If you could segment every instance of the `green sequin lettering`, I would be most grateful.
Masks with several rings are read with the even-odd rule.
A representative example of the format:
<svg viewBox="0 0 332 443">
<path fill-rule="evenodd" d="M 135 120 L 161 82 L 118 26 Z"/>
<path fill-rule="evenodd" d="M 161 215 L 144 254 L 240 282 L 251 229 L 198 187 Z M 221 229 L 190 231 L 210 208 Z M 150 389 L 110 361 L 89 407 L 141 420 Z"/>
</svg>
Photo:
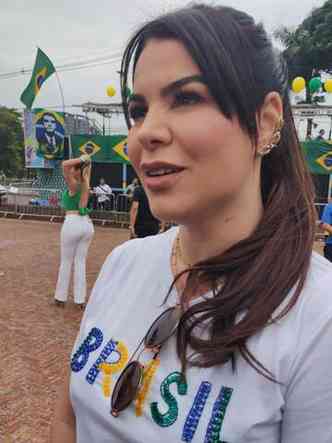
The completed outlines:
<svg viewBox="0 0 332 443">
<path fill-rule="evenodd" d="M 188 387 L 184 376 L 179 372 L 173 372 L 167 376 L 162 383 L 160 387 L 161 395 L 168 407 L 168 411 L 163 414 L 159 411 L 158 402 L 151 403 L 150 407 L 153 420 L 161 427 L 166 427 L 170 426 L 177 420 L 178 414 L 178 404 L 176 398 L 171 394 L 169 389 L 170 385 L 176 383 L 177 389 L 179 395 L 186 395 Z"/>
</svg>

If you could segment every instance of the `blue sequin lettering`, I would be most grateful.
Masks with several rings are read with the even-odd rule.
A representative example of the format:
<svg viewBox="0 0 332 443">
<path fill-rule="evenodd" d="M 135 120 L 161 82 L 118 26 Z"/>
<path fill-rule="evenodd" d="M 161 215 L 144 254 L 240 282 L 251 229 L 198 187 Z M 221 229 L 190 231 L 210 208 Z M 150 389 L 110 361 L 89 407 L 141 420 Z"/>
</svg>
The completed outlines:
<svg viewBox="0 0 332 443">
<path fill-rule="evenodd" d="M 227 408 L 231 398 L 233 390 L 232 388 L 222 386 L 222 387 L 213 407 L 212 415 L 209 422 L 205 438 L 204 443 L 227 443 L 221 441 L 221 432 Z"/>
<path fill-rule="evenodd" d="M 202 382 L 196 395 L 193 404 L 185 422 L 182 435 L 182 442 L 192 442 L 207 400 L 209 395 L 211 391 L 211 383 L 205 381 Z"/>
<path fill-rule="evenodd" d="M 117 343 L 110 339 L 102 351 L 100 355 L 96 361 L 91 368 L 90 368 L 86 377 L 86 379 L 88 383 L 93 384 L 97 377 L 100 372 L 100 364 L 104 363 L 113 351 L 115 350 Z"/>
<path fill-rule="evenodd" d="M 89 354 L 97 349 L 101 346 L 103 339 L 103 334 L 100 329 L 93 327 L 86 338 L 80 346 L 74 355 L 71 361 L 71 368 L 73 372 L 78 372 L 82 370 L 86 364 L 89 358 Z"/>
</svg>

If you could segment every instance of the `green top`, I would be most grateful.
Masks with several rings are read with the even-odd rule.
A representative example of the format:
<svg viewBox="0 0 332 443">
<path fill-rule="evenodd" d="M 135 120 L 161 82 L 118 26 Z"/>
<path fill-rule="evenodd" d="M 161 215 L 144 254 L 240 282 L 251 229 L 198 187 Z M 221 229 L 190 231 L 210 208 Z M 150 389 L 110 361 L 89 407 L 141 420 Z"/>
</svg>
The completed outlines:
<svg viewBox="0 0 332 443">
<path fill-rule="evenodd" d="M 74 195 L 70 196 L 69 191 L 65 190 L 62 195 L 62 207 L 63 207 L 65 211 L 79 211 L 79 206 L 81 195 L 81 191 L 79 188 L 76 193 Z"/>
<path fill-rule="evenodd" d="M 79 188 L 76 193 L 72 196 L 71 197 L 68 190 L 66 190 L 62 195 L 62 207 L 63 207 L 65 211 L 78 211 L 81 216 L 83 216 L 88 215 L 91 211 L 92 210 L 86 207 L 79 207 L 81 195 L 81 191 Z"/>
</svg>

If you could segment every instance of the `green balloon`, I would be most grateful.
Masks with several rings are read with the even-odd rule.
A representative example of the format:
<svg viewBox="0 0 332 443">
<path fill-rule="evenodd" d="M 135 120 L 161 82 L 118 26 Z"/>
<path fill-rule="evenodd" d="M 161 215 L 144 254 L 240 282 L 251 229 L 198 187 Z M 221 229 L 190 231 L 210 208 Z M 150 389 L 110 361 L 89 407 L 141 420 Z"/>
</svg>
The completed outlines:
<svg viewBox="0 0 332 443">
<path fill-rule="evenodd" d="M 321 79 L 318 77 L 313 77 L 309 82 L 309 89 L 311 93 L 315 93 L 319 91 L 321 87 Z"/>
</svg>

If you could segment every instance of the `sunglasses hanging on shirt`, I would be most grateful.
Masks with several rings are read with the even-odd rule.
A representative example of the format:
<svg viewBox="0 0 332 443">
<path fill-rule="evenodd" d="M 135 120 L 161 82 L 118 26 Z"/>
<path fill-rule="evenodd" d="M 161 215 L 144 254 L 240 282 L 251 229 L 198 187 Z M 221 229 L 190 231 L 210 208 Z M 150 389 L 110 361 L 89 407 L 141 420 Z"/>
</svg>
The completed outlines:
<svg viewBox="0 0 332 443">
<path fill-rule="evenodd" d="M 143 351 L 147 349 L 154 351 L 155 353 L 153 358 L 157 358 L 163 345 L 176 331 L 181 317 L 181 307 L 177 305 L 166 310 L 153 322 L 145 336 L 138 346 L 127 365 L 122 372 L 114 387 L 111 400 L 111 413 L 115 418 L 122 411 L 128 407 L 136 397 L 142 382 L 144 370 L 144 365 L 139 362 L 139 358 Z M 132 358 L 136 355 L 137 351 L 144 341 L 144 347 L 137 360 L 132 361 Z"/>
</svg>

